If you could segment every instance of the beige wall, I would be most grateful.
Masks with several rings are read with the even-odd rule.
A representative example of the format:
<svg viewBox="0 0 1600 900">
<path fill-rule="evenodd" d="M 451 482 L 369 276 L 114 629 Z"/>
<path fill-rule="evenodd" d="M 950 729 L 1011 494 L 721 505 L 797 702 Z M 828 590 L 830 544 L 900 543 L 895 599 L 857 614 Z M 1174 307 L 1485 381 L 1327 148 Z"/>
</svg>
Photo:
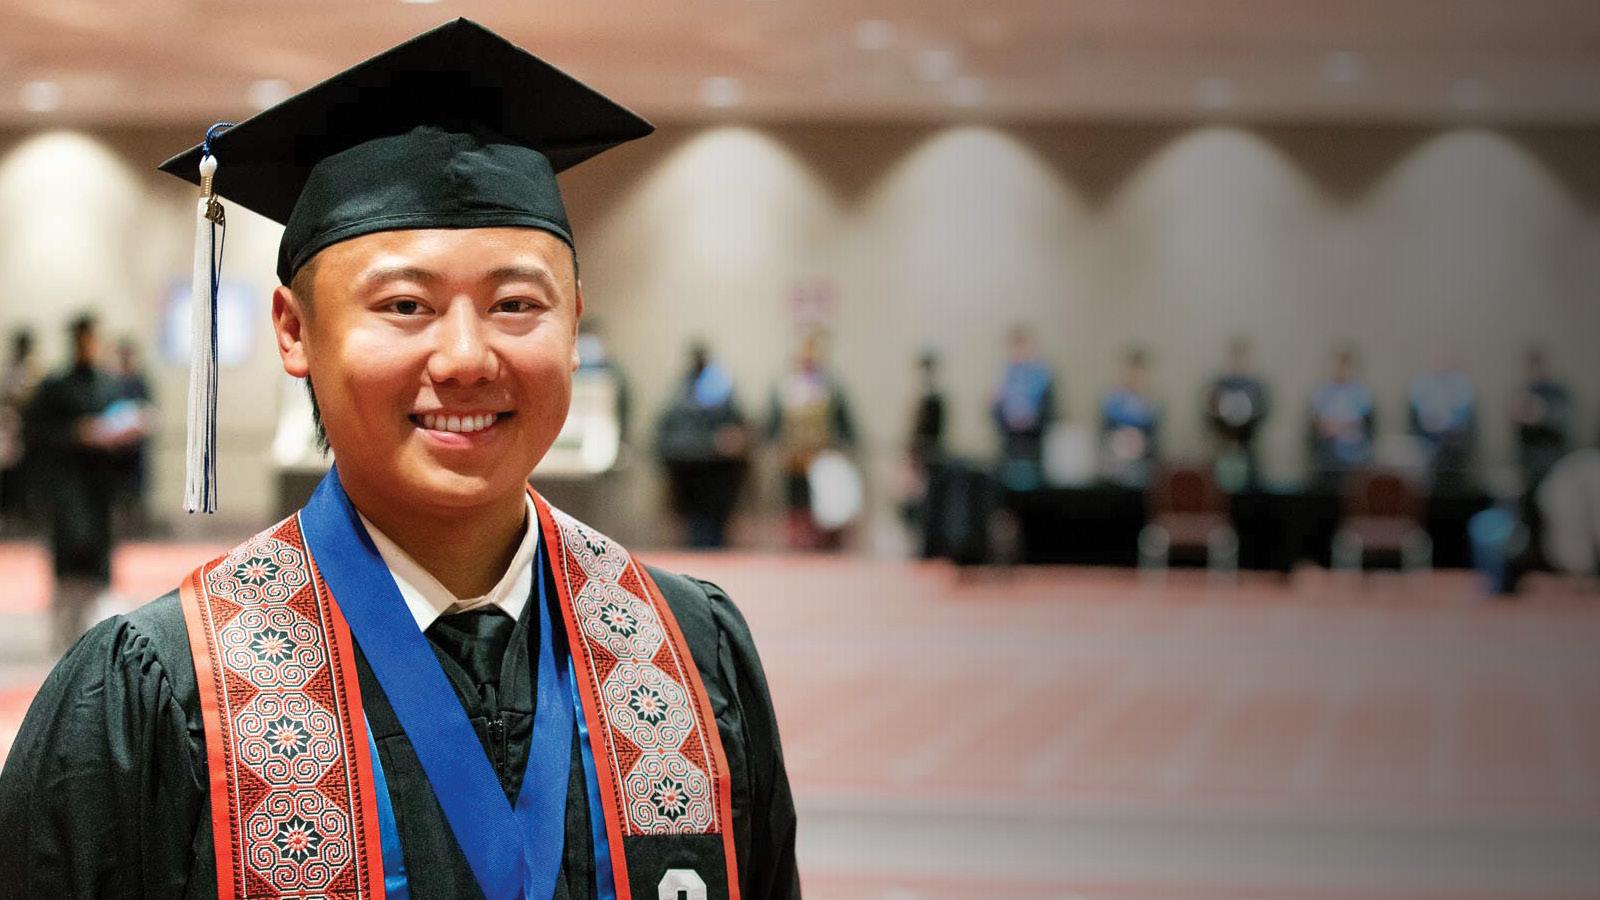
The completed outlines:
<svg viewBox="0 0 1600 900">
<path fill-rule="evenodd" d="M 1233 333 L 1253 336 L 1279 408 L 1265 435 L 1269 468 L 1287 476 L 1299 472 L 1304 401 L 1336 341 L 1359 344 L 1388 430 L 1399 429 L 1405 381 L 1441 350 L 1458 350 L 1483 393 L 1485 451 L 1491 460 L 1507 459 L 1511 440 L 1503 418 L 1525 343 L 1541 340 L 1579 392 L 1582 437 L 1596 433 L 1600 388 L 1600 132 L 1365 129 L 1351 127 L 1191 128 L 1077 124 L 1060 126 L 916 128 L 856 125 L 673 129 L 590 162 L 563 179 L 580 246 L 588 311 L 601 321 L 634 386 L 634 434 L 645 437 L 680 368 L 687 339 L 705 334 L 732 368 L 747 405 L 760 410 L 804 323 L 791 299 L 820 285 L 831 292 L 835 359 L 856 405 L 876 482 L 886 486 L 915 389 L 911 360 L 923 346 L 944 351 L 956 447 L 974 455 L 992 450 L 985 406 L 1002 360 L 1004 332 L 1016 321 L 1033 326 L 1064 382 L 1068 416 L 1088 424 L 1123 346 L 1135 340 L 1154 352 L 1156 385 L 1168 407 L 1168 445 L 1180 455 L 1204 448 L 1195 396 Z M 86 304 L 100 308 L 110 329 L 154 341 L 154 311 L 165 286 L 188 271 L 193 191 L 149 169 L 194 135 L 182 130 L 0 136 L 0 328 L 26 322 L 42 329 L 48 358 L 60 356 L 59 325 Z M 262 299 L 253 357 L 224 381 L 221 443 L 225 510 L 243 519 L 265 519 L 274 503 L 264 454 L 280 382 L 266 322 L 277 228 L 232 206 L 226 276 L 254 285 Z M 183 371 L 161 367 L 157 384 L 166 402 L 157 471 L 158 503 L 174 508 L 181 483 Z M 627 479 L 628 521 L 651 521 L 659 487 L 646 458 Z"/>
</svg>

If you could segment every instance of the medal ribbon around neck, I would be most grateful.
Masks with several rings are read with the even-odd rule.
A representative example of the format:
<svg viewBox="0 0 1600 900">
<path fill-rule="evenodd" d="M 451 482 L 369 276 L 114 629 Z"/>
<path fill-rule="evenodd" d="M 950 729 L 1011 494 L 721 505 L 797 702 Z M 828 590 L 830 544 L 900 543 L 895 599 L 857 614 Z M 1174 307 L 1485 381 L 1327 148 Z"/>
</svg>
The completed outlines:
<svg viewBox="0 0 1600 900">
<path fill-rule="evenodd" d="M 532 741 L 520 794 L 512 806 L 435 655 L 404 603 L 392 578 L 344 491 L 334 467 L 323 480 L 300 515 L 302 531 L 311 555 L 406 733 L 453 832 L 487 900 L 539 900 L 552 896 L 561 865 L 575 713 L 570 704 L 570 660 L 557 665 L 542 567 L 543 541 L 536 566 L 539 589 L 539 636 L 536 701 Z"/>
</svg>

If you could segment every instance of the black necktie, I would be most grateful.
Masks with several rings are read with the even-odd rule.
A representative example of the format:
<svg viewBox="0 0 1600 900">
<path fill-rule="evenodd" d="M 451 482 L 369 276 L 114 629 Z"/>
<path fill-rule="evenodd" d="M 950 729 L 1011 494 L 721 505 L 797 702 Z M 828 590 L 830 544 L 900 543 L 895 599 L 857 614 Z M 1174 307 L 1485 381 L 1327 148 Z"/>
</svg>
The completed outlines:
<svg viewBox="0 0 1600 900">
<path fill-rule="evenodd" d="M 503 610 L 494 604 L 468 611 L 441 616 L 429 630 L 438 646 L 459 664 L 479 691 L 480 699 L 494 706 L 504 656 L 517 623 Z"/>
</svg>

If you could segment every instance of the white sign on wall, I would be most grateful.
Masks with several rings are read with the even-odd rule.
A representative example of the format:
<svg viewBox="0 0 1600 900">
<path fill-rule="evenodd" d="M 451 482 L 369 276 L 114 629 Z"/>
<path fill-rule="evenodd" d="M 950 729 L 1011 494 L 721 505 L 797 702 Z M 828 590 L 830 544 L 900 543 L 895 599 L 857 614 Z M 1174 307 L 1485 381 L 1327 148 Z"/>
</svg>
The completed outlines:
<svg viewBox="0 0 1600 900">
<path fill-rule="evenodd" d="M 219 286 L 217 315 L 218 359 L 221 367 L 234 367 L 243 363 L 250 355 L 255 322 L 261 311 L 256 301 L 257 294 L 254 286 L 244 282 L 224 280 Z M 191 287 L 187 279 L 173 281 L 162 300 L 160 348 L 163 359 L 173 365 L 188 366 L 190 362 L 191 328 L 190 321 Z"/>
</svg>

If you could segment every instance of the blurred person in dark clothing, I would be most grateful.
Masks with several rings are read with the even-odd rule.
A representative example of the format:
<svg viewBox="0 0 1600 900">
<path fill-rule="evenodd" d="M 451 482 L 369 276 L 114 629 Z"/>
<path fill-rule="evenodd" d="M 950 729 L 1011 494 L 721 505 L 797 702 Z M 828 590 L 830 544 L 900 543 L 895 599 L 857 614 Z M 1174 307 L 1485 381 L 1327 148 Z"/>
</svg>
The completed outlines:
<svg viewBox="0 0 1600 900">
<path fill-rule="evenodd" d="M 4 373 L 0 375 L 0 521 L 8 525 L 14 520 L 25 518 L 28 510 L 27 448 L 22 418 L 41 377 L 33 353 L 34 341 L 30 330 L 20 329 L 13 333 L 10 358 Z"/>
<path fill-rule="evenodd" d="M 823 527 L 815 520 L 811 471 L 819 456 L 830 451 L 847 453 L 855 447 L 856 434 L 847 398 L 839 382 L 826 366 L 824 336 L 815 332 L 803 337 L 792 368 L 775 389 L 769 407 L 767 434 L 778 446 L 783 466 L 787 510 L 786 536 L 789 546 L 796 549 L 837 549 L 842 543 L 842 529 Z"/>
<path fill-rule="evenodd" d="M 1372 458 L 1376 419 L 1374 393 L 1357 378 L 1355 352 L 1347 348 L 1336 351 L 1332 376 L 1314 389 L 1310 404 L 1309 437 L 1313 487 L 1318 491 L 1336 493 L 1343 491 L 1345 477 L 1351 470 L 1369 463 Z"/>
<path fill-rule="evenodd" d="M 141 532 L 146 524 L 146 504 L 148 457 L 148 437 L 141 434 L 134 442 L 113 457 L 119 476 L 119 505 L 124 507 L 134 528 Z M 153 394 L 143 368 L 137 343 L 131 337 L 118 341 L 113 393 L 116 403 L 122 407 L 145 415 L 153 402 Z"/>
<path fill-rule="evenodd" d="M 1570 447 L 1573 407 L 1570 391 L 1550 373 L 1544 349 L 1535 347 L 1529 351 L 1526 358 L 1528 378 L 1513 402 L 1512 416 L 1516 431 L 1519 463 L 1527 490 L 1532 491 Z"/>
<path fill-rule="evenodd" d="M 927 559 L 933 552 L 927 529 L 931 485 L 944 458 L 944 442 L 946 415 L 945 397 L 938 381 L 939 357 L 931 350 L 923 353 L 917 361 L 921 381 L 920 396 L 914 409 L 908 444 L 902 496 L 902 512 L 905 522 L 913 531 L 922 535 L 921 554 Z"/>
<path fill-rule="evenodd" d="M 992 414 L 999 436 L 1001 448 L 1000 480 L 1006 489 L 1016 491 L 1032 490 L 1043 486 L 1043 439 L 1057 416 L 1054 376 L 1039 354 L 1031 333 L 1025 326 L 1013 326 L 1008 338 L 1008 363 L 991 405 Z"/>
<path fill-rule="evenodd" d="M 24 418 L 30 443 L 41 456 L 34 474 L 41 480 L 51 527 L 51 549 L 56 582 L 53 608 L 55 649 L 64 649 L 82 632 L 91 603 L 110 586 L 110 560 L 112 548 L 112 505 L 117 489 L 115 458 L 144 436 L 142 419 L 136 411 L 118 404 L 116 379 L 96 367 L 99 349 L 96 320 L 86 314 L 73 320 L 70 326 L 73 355 L 70 364 L 40 382 Z"/>
<path fill-rule="evenodd" d="M 673 510 L 684 519 L 688 546 L 700 548 L 720 548 L 726 546 L 726 528 L 747 468 L 749 434 L 746 420 L 736 401 L 732 379 L 724 367 L 710 359 L 708 347 L 697 341 L 690 349 L 688 370 L 657 427 L 656 450 L 668 472 Z"/>
<path fill-rule="evenodd" d="M 944 439 L 946 416 L 945 396 L 938 380 L 939 358 L 933 351 L 925 351 L 919 359 L 918 364 L 921 380 L 921 394 L 914 413 L 909 450 L 912 460 L 917 464 L 923 466 L 939 461 L 944 453 Z"/>
<path fill-rule="evenodd" d="M 1408 409 L 1411 431 L 1421 442 L 1430 473 L 1434 492 L 1457 492 L 1465 487 L 1476 439 L 1477 414 L 1475 389 L 1471 380 L 1460 368 L 1455 355 L 1449 352 L 1438 355 L 1433 370 L 1421 374 L 1412 380 L 1408 392 Z"/>
<path fill-rule="evenodd" d="M 1147 357 L 1142 349 L 1132 347 L 1124 355 L 1123 373 L 1119 384 L 1106 393 L 1101 402 L 1101 435 L 1104 473 L 1110 481 L 1128 487 L 1142 488 L 1148 483 L 1156 460 L 1161 411 L 1150 391 Z"/>
<path fill-rule="evenodd" d="M 1237 338 L 1230 343 L 1227 368 L 1213 380 L 1206 395 L 1205 415 L 1218 441 L 1216 464 L 1218 482 L 1226 491 L 1235 492 L 1255 487 L 1259 480 L 1258 461 L 1255 444 L 1259 430 L 1269 411 L 1269 395 L 1266 385 L 1256 374 L 1252 363 L 1250 342 L 1244 338 Z"/>
</svg>

